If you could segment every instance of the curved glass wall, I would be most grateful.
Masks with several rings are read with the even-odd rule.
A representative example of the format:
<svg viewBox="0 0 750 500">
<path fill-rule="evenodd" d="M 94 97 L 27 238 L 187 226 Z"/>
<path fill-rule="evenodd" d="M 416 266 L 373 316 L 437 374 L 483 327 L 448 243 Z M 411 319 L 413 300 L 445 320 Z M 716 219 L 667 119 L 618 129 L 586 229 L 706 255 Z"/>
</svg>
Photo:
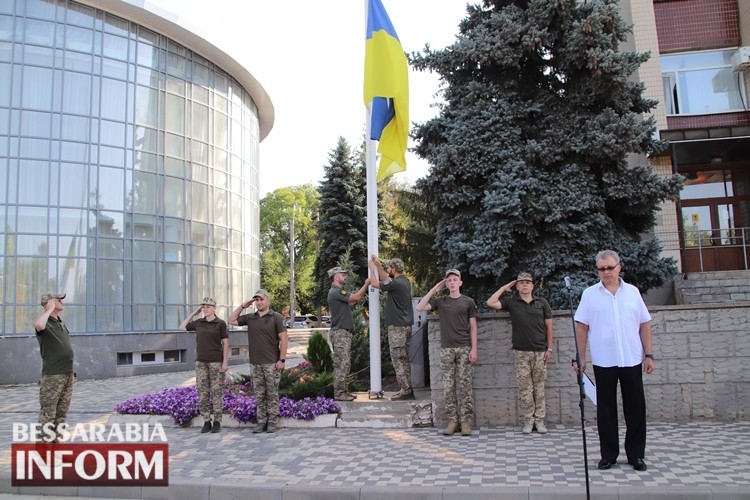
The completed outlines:
<svg viewBox="0 0 750 500">
<path fill-rule="evenodd" d="M 33 320 L 42 312 L 38 298 L 49 289 L 68 293 L 63 318 L 72 332 L 172 331 L 203 296 L 212 295 L 220 305 L 218 314 L 226 320 L 231 303 L 239 303 L 258 283 L 258 112 L 249 94 L 228 73 L 167 37 L 104 11 L 63 0 L 18 0 L 0 3 L 0 284 L 0 330 L 6 334 L 31 333 Z"/>
</svg>

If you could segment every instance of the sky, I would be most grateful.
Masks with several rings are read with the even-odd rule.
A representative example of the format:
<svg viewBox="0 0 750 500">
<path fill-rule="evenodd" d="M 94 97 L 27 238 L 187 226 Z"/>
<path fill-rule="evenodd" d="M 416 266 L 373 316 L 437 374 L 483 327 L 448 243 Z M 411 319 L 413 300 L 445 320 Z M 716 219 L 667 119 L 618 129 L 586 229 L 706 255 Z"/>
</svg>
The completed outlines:
<svg viewBox="0 0 750 500">
<path fill-rule="evenodd" d="M 269 94 L 275 110 L 275 120 L 271 133 L 260 143 L 260 192 L 262 197 L 278 188 L 322 181 L 330 150 L 334 150 L 339 137 L 344 137 L 352 147 L 359 146 L 363 136 L 366 109 L 363 100 L 363 85 L 365 0 L 146 0 L 150 4 L 175 14 L 180 22 L 226 52 L 248 69 Z M 459 23 L 466 13 L 466 0 L 382 0 L 406 53 L 421 51 L 428 43 L 433 50 L 446 47 L 455 41 Z M 438 75 L 413 71 L 410 67 L 410 121 L 420 123 L 437 115 L 439 82 Z M 407 171 L 394 175 L 395 180 L 411 183 L 428 173 L 428 164 L 412 153 L 407 153 Z"/>
</svg>

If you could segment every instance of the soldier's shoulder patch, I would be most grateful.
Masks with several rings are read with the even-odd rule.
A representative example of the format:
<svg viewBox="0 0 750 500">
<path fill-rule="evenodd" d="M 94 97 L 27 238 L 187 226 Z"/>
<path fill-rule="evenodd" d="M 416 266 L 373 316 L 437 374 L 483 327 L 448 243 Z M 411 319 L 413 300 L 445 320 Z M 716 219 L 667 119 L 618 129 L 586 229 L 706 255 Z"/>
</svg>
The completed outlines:
<svg viewBox="0 0 750 500">
<path fill-rule="evenodd" d="M 348 293 L 343 290 L 340 290 L 340 294 L 342 295 L 346 295 Z"/>
</svg>

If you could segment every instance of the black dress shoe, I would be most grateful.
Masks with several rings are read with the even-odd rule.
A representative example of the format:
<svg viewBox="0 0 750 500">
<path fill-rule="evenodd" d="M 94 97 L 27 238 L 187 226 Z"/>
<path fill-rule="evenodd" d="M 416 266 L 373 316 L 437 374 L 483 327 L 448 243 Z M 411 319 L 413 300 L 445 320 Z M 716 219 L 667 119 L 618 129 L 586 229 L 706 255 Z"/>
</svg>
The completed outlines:
<svg viewBox="0 0 750 500">
<path fill-rule="evenodd" d="M 645 471 L 647 470 L 647 466 L 642 458 L 638 458 L 634 460 L 629 460 L 629 464 L 633 466 L 634 470 L 639 471 Z"/>
<path fill-rule="evenodd" d="M 609 469 L 614 465 L 616 464 L 616 459 L 608 459 L 602 458 L 599 462 L 597 466 L 598 470 L 605 470 Z"/>
</svg>

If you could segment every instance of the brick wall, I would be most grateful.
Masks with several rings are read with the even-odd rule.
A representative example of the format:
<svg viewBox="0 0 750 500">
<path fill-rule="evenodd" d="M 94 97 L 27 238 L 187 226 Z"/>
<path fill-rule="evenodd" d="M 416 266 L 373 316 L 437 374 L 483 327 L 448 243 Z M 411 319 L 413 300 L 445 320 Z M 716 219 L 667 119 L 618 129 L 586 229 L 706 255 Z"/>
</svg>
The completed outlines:
<svg viewBox="0 0 750 500">
<path fill-rule="evenodd" d="M 649 421 L 683 422 L 697 420 L 738 421 L 750 419 L 750 339 L 750 301 L 730 304 L 652 307 L 653 350 L 657 361 L 655 373 L 644 376 Z M 478 363 L 475 368 L 473 381 L 477 426 L 519 426 L 517 390 L 510 347 L 510 322 L 506 312 L 479 315 Z M 547 393 L 547 423 L 580 424 L 579 394 L 576 378 L 571 369 L 571 360 L 575 355 L 572 320 L 568 312 L 556 311 L 553 318 L 555 335 L 554 352 L 548 368 Z M 436 425 L 445 425 L 443 390 L 439 360 L 439 321 L 432 315 L 429 319 L 429 345 L 431 384 Z M 595 407 L 586 399 L 585 412 L 587 423 L 596 422 Z M 587 371 L 592 378 L 594 370 Z"/>
<path fill-rule="evenodd" d="M 667 0 L 654 2 L 654 9 L 659 42 L 660 53 L 667 53 L 735 46 L 739 45 L 740 39 L 740 29 L 738 7 L 738 0 Z"/>
<path fill-rule="evenodd" d="M 738 2 L 740 23 L 740 34 L 742 42 L 741 45 L 745 46 L 750 44 L 750 3 L 745 0 L 739 0 Z"/>
<path fill-rule="evenodd" d="M 750 124 L 750 112 L 744 111 L 739 112 L 721 113 L 706 115 L 672 115 L 667 117 L 668 130 L 673 130 L 716 127 L 725 127 L 745 125 Z"/>
</svg>

